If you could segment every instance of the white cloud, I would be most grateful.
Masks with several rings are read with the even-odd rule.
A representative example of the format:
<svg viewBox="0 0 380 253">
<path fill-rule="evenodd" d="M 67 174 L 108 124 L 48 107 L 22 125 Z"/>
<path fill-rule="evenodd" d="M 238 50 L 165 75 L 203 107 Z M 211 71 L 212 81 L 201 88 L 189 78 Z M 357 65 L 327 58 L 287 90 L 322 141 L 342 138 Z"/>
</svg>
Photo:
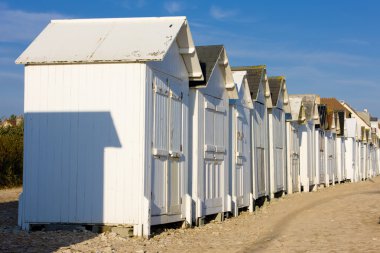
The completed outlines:
<svg viewBox="0 0 380 253">
<path fill-rule="evenodd" d="M 189 21 L 191 27 L 199 28 L 201 29 L 208 28 L 212 28 L 211 26 L 205 23 L 195 21 L 191 20 L 193 21 Z"/>
<path fill-rule="evenodd" d="M 213 5 L 210 9 L 210 13 L 213 18 L 220 20 L 235 16 L 237 14 L 237 10 L 224 10 L 218 7 Z"/>
<path fill-rule="evenodd" d="M 52 12 L 50 13 L 28 12 L 21 10 L 16 10 L 10 9 L 3 5 L 0 5 L 0 42 L 14 42 L 29 41 L 35 37 L 48 23 L 52 19 L 57 19 L 68 18 L 61 14 Z"/>
<path fill-rule="evenodd" d="M 164 4 L 164 8 L 171 14 L 177 13 L 183 10 L 184 8 L 183 4 L 177 1 L 171 1 L 169 2 L 165 2 Z"/>
</svg>

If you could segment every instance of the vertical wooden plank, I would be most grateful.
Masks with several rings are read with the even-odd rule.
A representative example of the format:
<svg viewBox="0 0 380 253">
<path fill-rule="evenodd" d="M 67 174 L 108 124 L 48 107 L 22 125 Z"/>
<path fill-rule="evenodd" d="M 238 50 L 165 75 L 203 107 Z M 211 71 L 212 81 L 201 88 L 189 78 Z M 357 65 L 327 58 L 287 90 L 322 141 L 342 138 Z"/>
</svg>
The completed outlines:
<svg viewBox="0 0 380 253">
<path fill-rule="evenodd" d="M 69 176 L 68 183 L 68 199 L 69 201 L 68 206 L 67 215 L 69 222 L 78 222 L 79 220 L 77 214 L 77 201 L 78 172 L 78 143 L 79 137 L 78 133 L 79 115 L 78 109 L 79 107 L 79 90 L 81 85 L 84 81 L 84 74 L 80 74 L 85 72 L 85 65 L 81 65 L 77 66 L 72 66 L 71 71 L 71 77 L 68 81 L 70 82 L 70 94 L 68 100 L 70 104 L 68 110 L 70 113 L 68 125 L 69 131 L 67 140 L 69 148 L 68 154 L 69 160 L 67 164 L 67 168 Z"/>
</svg>

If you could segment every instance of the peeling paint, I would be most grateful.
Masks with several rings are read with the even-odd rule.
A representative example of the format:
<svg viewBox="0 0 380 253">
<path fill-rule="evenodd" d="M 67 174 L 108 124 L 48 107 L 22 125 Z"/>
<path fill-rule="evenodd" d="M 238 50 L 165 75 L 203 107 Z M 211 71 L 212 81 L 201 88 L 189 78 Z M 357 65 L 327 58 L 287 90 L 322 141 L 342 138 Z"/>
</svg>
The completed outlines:
<svg viewBox="0 0 380 253">
<path fill-rule="evenodd" d="M 157 56 L 161 55 L 165 53 L 165 51 L 157 51 L 149 53 L 148 54 L 148 55 L 153 56 Z"/>
</svg>

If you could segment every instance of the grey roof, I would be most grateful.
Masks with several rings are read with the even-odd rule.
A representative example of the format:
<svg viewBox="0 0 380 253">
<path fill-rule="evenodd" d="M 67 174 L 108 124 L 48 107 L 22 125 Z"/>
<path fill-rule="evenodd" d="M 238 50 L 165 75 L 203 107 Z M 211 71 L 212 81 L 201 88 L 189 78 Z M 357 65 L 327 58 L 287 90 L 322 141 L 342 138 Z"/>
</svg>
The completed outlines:
<svg viewBox="0 0 380 253">
<path fill-rule="evenodd" d="M 271 94 L 272 102 L 273 106 L 276 106 L 278 101 L 279 95 L 282 87 L 283 81 L 286 79 L 282 76 L 277 76 L 279 77 L 269 77 L 268 80 L 270 90 Z"/>
<path fill-rule="evenodd" d="M 209 45 L 205 46 L 196 46 L 196 50 L 199 60 L 204 78 L 204 80 L 202 81 L 190 81 L 189 85 L 191 86 L 189 87 L 203 86 L 207 85 L 207 84 L 220 56 L 220 55 L 224 49 L 224 45 Z"/>
<path fill-rule="evenodd" d="M 260 82 L 261 82 L 264 75 L 266 69 L 266 65 L 259 65 L 257 66 L 246 66 L 232 67 L 233 72 L 234 71 L 246 71 L 248 75 L 246 75 L 251 94 L 252 99 L 256 101 L 258 93 Z"/>
</svg>

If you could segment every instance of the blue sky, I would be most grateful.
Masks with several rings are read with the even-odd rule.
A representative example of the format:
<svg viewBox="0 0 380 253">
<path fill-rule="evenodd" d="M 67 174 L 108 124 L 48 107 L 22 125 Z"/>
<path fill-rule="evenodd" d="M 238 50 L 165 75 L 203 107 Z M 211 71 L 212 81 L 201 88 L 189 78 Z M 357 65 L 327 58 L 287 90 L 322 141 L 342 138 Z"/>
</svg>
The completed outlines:
<svg viewBox="0 0 380 253">
<path fill-rule="evenodd" d="M 215 44 L 225 44 L 231 65 L 253 65 L 266 64 L 269 75 L 286 75 L 289 93 L 315 93 L 325 97 L 336 97 L 349 103 L 358 110 L 368 109 L 373 116 L 380 116 L 380 84 L 380 16 L 378 12 L 380 8 L 380 1 L 373 0 L 353 1 L 310 0 L 224 1 L 196 1 L 110 0 L 76 1 L 72 0 L 37 0 L 33 1 L 17 0 L 2 0 L 0 6 L 0 117 L 12 114 L 21 114 L 23 110 L 23 66 L 15 65 L 14 61 L 47 24 L 50 19 L 72 18 L 126 17 L 187 15 L 196 45 Z"/>
</svg>

